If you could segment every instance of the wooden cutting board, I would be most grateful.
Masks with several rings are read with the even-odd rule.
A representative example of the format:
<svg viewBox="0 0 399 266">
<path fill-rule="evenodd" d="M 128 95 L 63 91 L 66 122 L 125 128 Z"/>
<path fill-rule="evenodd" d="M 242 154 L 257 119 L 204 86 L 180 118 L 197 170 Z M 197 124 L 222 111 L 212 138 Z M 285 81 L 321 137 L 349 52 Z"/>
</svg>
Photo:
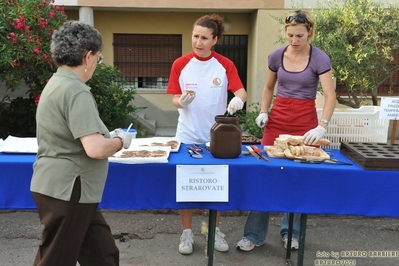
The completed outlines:
<svg viewBox="0 0 399 266">
<path fill-rule="evenodd" d="M 264 146 L 264 150 L 265 150 L 269 157 L 274 158 L 285 158 L 289 159 L 308 160 L 319 160 L 330 159 L 330 157 L 324 150 L 320 148 L 316 148 L 316 152 L 317 150 L 320 154 L 320 156 L 315 156 L 305 155 L 288 157 L 285 155 L 277 156 L 269 151 L 269 147 L 271 146 Z"/>
</svg>

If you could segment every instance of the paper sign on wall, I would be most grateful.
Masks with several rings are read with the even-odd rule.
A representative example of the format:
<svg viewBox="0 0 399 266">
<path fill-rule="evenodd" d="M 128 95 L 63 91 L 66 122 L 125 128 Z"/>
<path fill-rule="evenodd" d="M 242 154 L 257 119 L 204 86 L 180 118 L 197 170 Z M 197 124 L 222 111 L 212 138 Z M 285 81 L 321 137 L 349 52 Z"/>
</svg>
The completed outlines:
<svg viewBox="0 0 399 266">
<path fill-rule="evenodd" d="M 176 165 L 176 202 L 228 202 L 229 198 L 229 169 L 228 165 Z"/>
<path fill-rule="evenodd" d="M 399 98 L 389 97 L 382 97 L 381 100 L 380 110 L 379 117 L 381 119 L 386 119 L 395 120 L 399 119 Z"/>
</svg>

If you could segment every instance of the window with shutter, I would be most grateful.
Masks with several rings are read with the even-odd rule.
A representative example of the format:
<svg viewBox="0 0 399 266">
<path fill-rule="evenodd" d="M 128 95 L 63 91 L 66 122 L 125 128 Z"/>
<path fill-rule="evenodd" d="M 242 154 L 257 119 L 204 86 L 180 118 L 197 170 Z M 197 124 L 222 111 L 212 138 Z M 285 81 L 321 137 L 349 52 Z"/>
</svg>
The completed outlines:
<svg viewBox="0 0 399 266">
<path fill-rule="evenodd" d="M 120 70 L 122 76 L 127 80 L 128 85 L 135 86 L 138 91 L 142 90 L 149 91 L 166 91 L 171 67 L 174 60 L 182 55 L 182 35 L 164 34 L 114 34 L 113 38 L 114 56 L 114 66 Z"/>
</svg>

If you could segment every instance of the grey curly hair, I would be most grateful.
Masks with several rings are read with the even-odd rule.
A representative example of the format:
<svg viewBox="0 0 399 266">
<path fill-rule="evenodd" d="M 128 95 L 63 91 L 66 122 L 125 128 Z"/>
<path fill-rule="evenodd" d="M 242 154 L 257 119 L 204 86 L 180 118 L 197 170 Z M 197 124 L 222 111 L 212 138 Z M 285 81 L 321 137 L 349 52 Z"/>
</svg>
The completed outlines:
<svg viewBox="0 0 399 266">
<path fill-rule="evenodd" d="M 98 30 L 84 22 L 71 20 L 64 23 L 59 29 L 54 31 L 52 37 L 51 48 L 52 58 L 58 66 L 66 65 L 68 66 L 75 67 L 81 65 L 85 54 L 90 51 L 94 54 L 102 50 L 102 37 Z"/>
</svg>

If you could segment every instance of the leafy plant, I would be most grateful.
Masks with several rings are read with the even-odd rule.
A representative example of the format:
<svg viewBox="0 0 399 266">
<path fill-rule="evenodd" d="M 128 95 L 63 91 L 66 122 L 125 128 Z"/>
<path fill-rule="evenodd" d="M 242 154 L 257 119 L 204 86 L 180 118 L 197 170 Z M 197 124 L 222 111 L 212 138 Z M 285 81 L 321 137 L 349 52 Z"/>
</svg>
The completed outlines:
<svg viewBox="0 0 399 266">
<path fill-rule="evenodd" d="M 311 10 L 316 26 L 316 34 L 311 44 L 326 52 L 331 58 L 333 73 L 337 81 L 345 85 L 347 97 L 343 98 L 337 95 L 337 101 L 341 104 L 358 109 L 370 96 L 374 106 L 378 105 L 377 96 L 378 89 L 383 82 L 394 75 L 399 69 L 399 64 L 394 63 L 394 56 L 399 47 L 399 5 L 388 3 L 384 1 L 360 0 L 331 0 L 318 3 L 318 8 Z M 272 16 L 279 23 L 283 24 L 283 18 Z M 278 43 L 285 43 L 284 39 L 280 36 Z"/>
<path fill-rule="evenodd" d="M 35 124 L 35 116 L 37 103 L 41 92 L 47 81 L 55 71 L 56 67 L 51 58 L 50 53 L 50 42 L 53 31 L 61 26 L 67 19 L 63 7 L 53 5 L 54 1 L 44 0 L 8 0 L 6 1 L 0 1 L 0 81 L 3 81 L 7 90 L 13 91 L 20 88 L 28 88 L 28 97 L 20 97 L 13 99 L 6 97 L 1 100 L 0 105 L 0 138 L 4 138 L 9 135 L 20 136 L 34 136 L 36 131 Z"/>
<path fill-rule="evenodd" d="M 360 97 L 366 98 L 371 94 L 373 105 L 377 105 L 377 97 L 378 87 L 388 78 L 399 70 L 399 65 L 394 63 L 394 53 L 399 47 L 399 6 L 382 2 L 377 2 L 369 0 L 335 0 L 323 2 L 324 8 L 319 2 L 319 9 L 313 11 L 317 31 L 313 44 L 326 52 L 331 58 L 334 74 L 338 81 L 345 85 L 348 98 L 344 99 L 337 95 L 338 102 L 356 108 L 360 107 L 362 101 Z"/>
<path fill-rule="evenodd" d="M 109 130 L 112 130 L 118 128 L 128 127 L 131 122 L 134 122 L 134 127 L 137 131 L 140 123 L 135 120 L 135 121 L 127 121 L 133 119 L 128 115 L 142 110 L 142 108 L 138 108 L 131 104 L 136 92 L 135 88 L 126 86 L 127 83 L 125 79 L 120 77 L 120 72 L 116 67 L 103 64 L 99 64 L 96 69 L 91 79 L 86 83 L 91 89 L 91 91 L 95 98 L 98 108 L 100 116 L 102 120 Z"/>
<path fill-rule="evenodd" d="M 56 69 L 56 65 L 53 62 L 50 55 L 50 47 L 52 34 L 54 30 L 59 28 L 67 19 L 63 7 L 53 5 L 54 1 L 44 0 L 9 0 L 0 2 L 0 80 L 5 82 L 7 90 L 15 90 L 21 87 L 21 81 L 28 87 L 30 95 L 35 97 L 40 94 L 46 83 Z"/>
<path fill-rule="evenodd" d="M 7 96 L 0 104 L 0 138 L 4 139 L 10 135 L 21 137 L 30 137 L 35 136 L 36 130 L 36 122 L 35 118 L 36 108 L 37 107 L 33 99 L 29 98 L 18 97 L 10 101 Z"/>
<path fill-rule="evenodd" d="M 0 2 L 0 80 L 4 82 L 7 89 L 12 91 L 21 88 L 25 84 L 28 88 L 28 97 L 24 98 L 20 97 L 13 99 L 6 97 L 0 102 L 0 137 L 5 139 L 8 135 L 21 136 L 35 136 L 36 132 L 35 123 L 36 106 L 40 98 L 40 94 L 46 83 L 55 71 L 57 67 L 53 62 L 50 55 L 50 47 L 52 34 L 54 30 L 59 28 L 67 19 L 63 7 L 54 5 L 54 0 L 9 0 Z M 99 64 L 91 80 L 87 83 L 97 102 L 100 116 L 111 131 L 117 127 L 126 127 L 132 122 L 128 115 L 140 110 L 131 104 L 135 93 L 134 88 L 128 88 L 124 79 L 121 79 L 119 71 L 115 67 Z M 136 120 L 134 128 L 140 128 L 139 124 Z"/>
<path fill-rule="evenodd" d="M 235 113 L 238 117 L 239 123 L 244 131 L 248 132 L 251 135 L 259 139 L 261 139 L 263 135 L 263 128 L 259 128 L 255 121 L 260 111 L 260 106 L 259 102 L 253 102 L 247 106 L 247 110 L 240 110 Z"/>
</svg>

